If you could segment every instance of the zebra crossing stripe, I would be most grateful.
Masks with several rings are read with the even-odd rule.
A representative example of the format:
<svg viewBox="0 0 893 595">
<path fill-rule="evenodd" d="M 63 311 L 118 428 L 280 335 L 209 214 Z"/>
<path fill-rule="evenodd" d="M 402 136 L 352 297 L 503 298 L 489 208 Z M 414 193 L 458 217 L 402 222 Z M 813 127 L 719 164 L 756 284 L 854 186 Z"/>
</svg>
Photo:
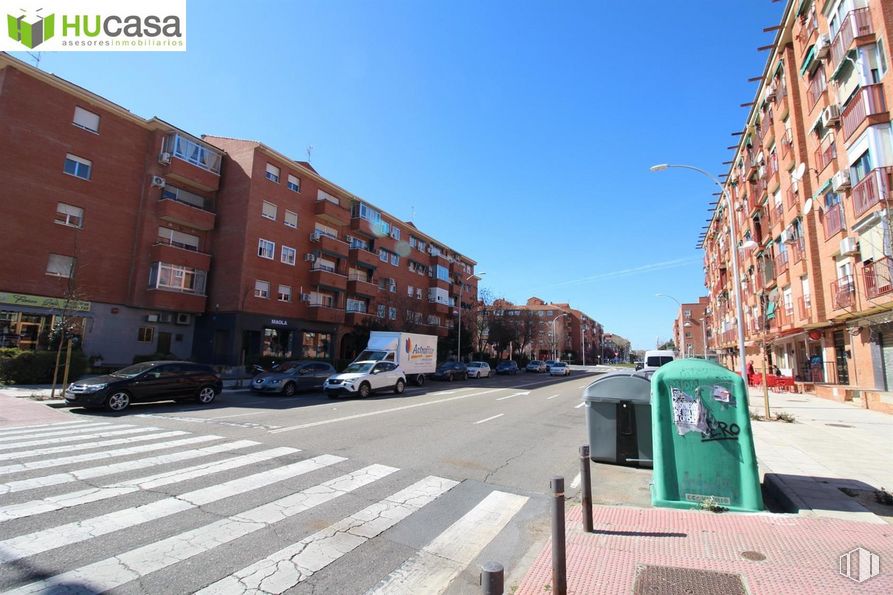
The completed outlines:
<svg viewBox="0 0 893 595">
<path fill-rule="evenodd" d="M 6 593 L 46 593 L 57 587 L 77 585 L 78 589 L 102 592 L 113 589 L 144 576 L 206 552 L 275 523 L 302 513 L 362 487 L 399 470 L 382 465 L 372 465 L 255 508 L 215 522 L 80 568 L 22 586 Z"/>
<path fill-rule="evenodd" d="M 413 595 L 418 593 L 439 594 L 446 590 L 453 579 L 467 567 L 505 526 L 527 501 L 527 497 L 497 491 L 493 491 L 475 507 L 434 539 L 417 554 L 409 559 L 380 584 L 366 594 L 394 595 L 399 594 Z"/>
<path fill-rule="evenodd" d="M 240 441 L 235 443 L 227 443 L 201 449 L 183 451 L 141 459 L 83 469 L 0 484 L 0 494 L 16 492 L 88 479 L 145 468 L 158 465 L 180 461 L 258 444 L 252 441 Z M 91 456 L 89 460 L 116 457 L 135 453 L 174 448 L 220 439 L 220 436 L 197 436 L 180 440 L 99 453 L 103 457 Z"/>
<path fill-rule="evenodd" d="M 129 480 L 99 487 L 76 491 L 13 505 L 0 507 L 0 523 L 17 518 L 23 518 L 111 498 L 141 490 L 148 490 L 253 464 L 278 457 L 299 452 L 298 448 L 280 447 L 210 463 L 206 463 L 182 469 Z"/>
<path fill-rule="evenodd" d="M 49 429 L 45 428 L 38 430 L 32 430 L 28 432 L 24 432 L 10 436 L 8 435 L 0 435 L 0 443 L 14 441 L 24 439 L 41 438 L 74 434 L 96 429 L 103 426 L 113 426 L 108 422 L 96 422 L 84 424 L 74 428 L 69 428 Z M 134 427 L 133 424 L 121 424 L 116 426 L 120 428 L 128 427 Z"/>
<path fill-rule="evenodd" d="M 254 474 L 135 507 L 46 529 L 0 541 L 0 564 L 53 550 L 57 548 L 82 542 L 96 537 L 161 519 L 188 510 L 231 497 L 243 494 L 346 460 L 345 458 L 332 455 L 322 455 L 307 460 Z"/>
<path fill-rule="evenodd" d="M 121 430 L 114 430 L 70 436 L 47 438 L 22 442 L 15 444 L 4 444 L 0 445 L 0 450 L 4 450 L 29 447 L 72 442 L 97 438 L 102 438 L 123 435 L 135 434 L 160 429 L 155 427 L 138 427 L 136 428 Z"/>
<path fill-rule="evenodd" d="M 29 426 L 14 426 L 6 428 L 0 428 L 0 436 L 34 432 L 43 429 L 61 429 L 64 427 L 75 426 L 81 424 L 91 423 L 91 420 L 76 420 L 78 421 L 58 422 L 47 424 L 40 424 Z"/>
<path fill-rule="evenodd" d="M 75 445 L 78 450 L 86 450 L 96 448 L 114 446 L 122 444 L 129 444 L 135 442 L 140 442 L 188 434 L 188 432 L 182 431 L 171 431 L 152 434 L 148 434 L 140 436 L 129 436 L 122 438 L 84 443 Z M 62 446 L 50 447 L 42 449 L 31 449 L 21 452 L 12 452 L 0 453 L 0 461 L 33 457 L 64 452 L 71 452 L 73 445 L 64 445 Z"/>
<path fill-rule="evenodd" d="M 248 590 L 260 593 L 281 593 L 305 580 L 320 570 L 409 516 L 454 487 L 458 482 L 433 476 L 430 476 L 374 504 L 369 506 L 292 545 L 272 554 L 268 557 L 198 591 L 196 595 L 227 594 L 241 594 Z"/>
</svg>

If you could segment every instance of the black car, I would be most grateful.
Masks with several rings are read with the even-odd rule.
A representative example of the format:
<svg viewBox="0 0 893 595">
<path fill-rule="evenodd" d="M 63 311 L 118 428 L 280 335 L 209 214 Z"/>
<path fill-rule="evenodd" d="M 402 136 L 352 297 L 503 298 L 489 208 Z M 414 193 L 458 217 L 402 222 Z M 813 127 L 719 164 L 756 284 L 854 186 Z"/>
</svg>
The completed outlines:
<svg viewBox="0 0 893 595">
<path fill-rule="evenodd" d="M 326 379 L 331 376 L 337 374 L 337 370 L 329 363 L 309 360 L 289 361 L 274 367 L 272 371 L 259 374 L 252 379 L 251 387 L 253 391 L 265 393 L 279 393 L 288 396 L 292 396 L 299 391 L 316 389 L 321 390 Z"/>
<path fill-rule="evenodd" d="M 496 374 L 509 374 L 514 375 L 519 373 L 520 371 L 518 364 L 513 360 L 508 360 L 497 363 L 499 364 L 496 367 Z"/>
<path fill-rule="evenodd" d="M 64 393 L 64 397 L 69 404 L 83 406 L 88 408 L 103 407 L 112 411 L 123 411 L 133 402 L 143 402 L 194 399 L 203 404 L 210 404 L 222 390 L 221 378 L 210 366 L 182 361 L 151 361 L 133 365 L 107 375 L 82 379 L 72 383 Z"/>
<path fill-rule="evenodd" d="M 434 379 L 440 379 L 450 381 L 457 379 L 467 379 L 467 369 L 464 363 L 458 362 L 445 362 L 439 365 L 438 365 L 434 373 L 431 377 Z"/>
</svg>

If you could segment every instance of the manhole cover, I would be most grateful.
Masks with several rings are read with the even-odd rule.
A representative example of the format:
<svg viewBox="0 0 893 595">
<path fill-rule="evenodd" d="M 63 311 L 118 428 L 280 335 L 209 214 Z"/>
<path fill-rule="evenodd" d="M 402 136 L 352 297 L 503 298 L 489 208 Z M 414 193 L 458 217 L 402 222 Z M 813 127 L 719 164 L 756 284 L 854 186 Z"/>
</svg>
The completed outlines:
<svg viewBox="0 0 893 595">
<path fill-rule="evenodd" d="M 739 554 L 744 558 L 748 560 L 755 561 L 762 561 L 766 559 L 766 556 L 759 552 L 753 551 L 746 551 Z"/>
<path fill-rule="evenodd" d="M 845 424 L 833 423 L 827 423 L 824 425 L 834 427 L 849 428 L 853 428 L 854 426 L 849 425 Z"/>
<path fill-rule="evenodd" d="M 683 568 L 655 566 L 639 566 L 636 576 L 633 591 L 634 595 L 691 595 L 709 593 L 721 593 L 725 595 L 746 595 L 746 590 L 738 575 L 720 572 Z"/>
</svg>

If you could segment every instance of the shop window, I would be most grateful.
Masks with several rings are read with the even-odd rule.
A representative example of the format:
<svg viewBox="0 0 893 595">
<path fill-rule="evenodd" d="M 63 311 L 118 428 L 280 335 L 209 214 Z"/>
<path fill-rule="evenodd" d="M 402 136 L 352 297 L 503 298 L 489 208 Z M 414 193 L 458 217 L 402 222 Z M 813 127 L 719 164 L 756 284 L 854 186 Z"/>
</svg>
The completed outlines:
<svg viewBox="0 0 893 595">
<path fill-rule="evenodd" d="M 331 333 L 304 332 L 303 337 L 302 349 L 303 353 L 301 357 L 309 359 L 325 359 L 329 357 L 329 347 L 331 343 Z"/>
<path fill-rule="evenodd" d="M 151 343 L 154 338 L 154 327 L 140 327 L 138 330 L 138 342 L 147 343 Z"/>
</svg>

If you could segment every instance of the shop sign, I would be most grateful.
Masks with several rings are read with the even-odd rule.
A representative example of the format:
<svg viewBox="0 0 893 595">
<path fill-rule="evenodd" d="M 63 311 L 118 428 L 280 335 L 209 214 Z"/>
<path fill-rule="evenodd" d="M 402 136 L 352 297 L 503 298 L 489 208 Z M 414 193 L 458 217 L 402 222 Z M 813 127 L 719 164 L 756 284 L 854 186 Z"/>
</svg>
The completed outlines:
<svg viewBox="0 0 893 595">
<path fill-rule="evenodd" d="M 86 301 L 74 300 L 70 300 L 25 294 L 20 294 L 0 292 L 0 304 L 9 304 L 50 309 L 86 312 L 91 311 L 91 303 Z"/>
<path fill-rule="evenodd" d="M 286 320 L 278 319 L 271 319 L 269 324 L 276 326 L 288 326 L 288 322 Z"/>
</svg>

